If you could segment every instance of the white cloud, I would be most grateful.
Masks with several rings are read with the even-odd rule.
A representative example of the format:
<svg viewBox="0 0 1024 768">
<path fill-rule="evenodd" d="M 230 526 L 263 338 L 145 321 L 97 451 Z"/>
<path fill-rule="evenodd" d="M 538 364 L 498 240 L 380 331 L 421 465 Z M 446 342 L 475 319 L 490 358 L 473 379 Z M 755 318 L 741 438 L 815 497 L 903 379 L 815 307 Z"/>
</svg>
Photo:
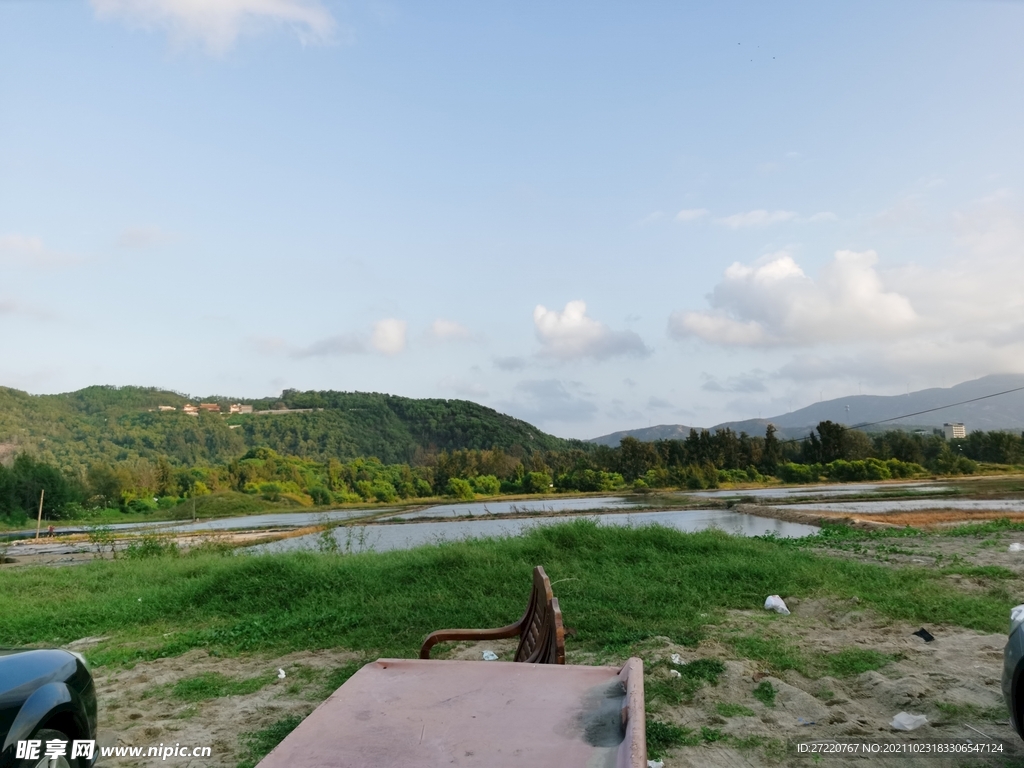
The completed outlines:
<svg viewBox="0 0 1024 768">
<path fill-rule="evenodd" d="M 664 213 L 659 210 L 649 214 L 639 221 L 639 226 L 647 226 L 656 222 L 664 217 Z"/>
<path fill-rule="evenodd" d="M 126 228 L 117 238 L 117 245 L 124 248 L 135 249 L 140 249 L 167 244 L 173 242 L 177 239 L 175 235 L 164 231 L 157 227 Z"/>
<path fill-rule="evenodd" d="M 769 211 L 761 208 L 744 213 L 740 213 L 717 219 L 717 222 L 733 229 L 764 226 L 793 220 L 797 218 L 797 213 L 783 210 Z"/>
<path fill-rule="evenodd" d="M 684 209 L 679 211 L 674 217 L 676 221 L 685 222 L 695 221 L 709 215 L 709 210 L 704 208 L 699 208 L 695 209 Z"/>
<path fill-rule="evenodd" d="M 367 353 L 365 341 L 357 334 L 347 333 L 334 335 L 320 340 L 306 347 L 297 348 L 290 351 L 291 357 L 299 359 L 313 357 L 332 357 Z M 277 339 L 269 339 L 264 342 L 264 350 L 269 351 L 279 351 L 285 344 Z"/>
<path fill-rule="evenodd" d="M 808 223 L 815 223 L 825 221 L 833 222 L 838 220 L 838 216 L 832 212 L 826 211 L 822 211 L 812 215 L 803 220 Z"/>
<path fill-rule="evenodd" d="M 473 339 L 473 334 L 468 328 L 456 322 L 439 318 L 434 320 L 427 332 L 427 337 L 434 341 L 460 341 Z"/>
<path fill-rule="evenodd" d="M 335 33 L 336 25 L 334 18 L 319 0 L 90 0 L 99 18 L 118 18 L 143 29 L 164 28 L 177 45 L 199 41 L 211 54 L 224 54 L 233 47 L 240 35 L 255 32 L 268 25 L 275 24 L 287 26 L 297 35 L 303 44 L 329 43 Z"/>
<path fill-rule="evenodd" d="M 857 392 L 858 382 L 885 390 L 933 386 L 1000 372 L 1024 372 L 1024 225 L 1024 214 L 1003 197 L 990 196 L 934 225 L 953 233 L 952 256 L 884 269 L 873 252 L 857 253 L 842 251 L 814 278 L 805 274 L 787 252 L 772 254 L 751 265 L 733 264 L 710 295 L 708 310 L 674 312 L 669 321 L 670 334 L 678 338 L 698 338 L 723 347 L 750 346 L 771 349 L 774 374 L 801 387 L 810 382 L 836 382 L 829 387 Z M 742 381 L 706 381 L 705 390 L 743 391 Z M 779 357 L 779 348 L 794 348 L 791 358 Z"/>
<path fill-rule="evenodd" d="M 541 355 L 564 361 L 588 358 L 601 360 L 620 355 L 647 356 L 649 352 L 640 337 L 633 331 L 613 331 L 603 324 L 587 316 L 585 302 L 581 300 L 569 301 L 562 312 L 550 310 L 539 304 L 535 309 L 533 315 L 537 337 L 542 345 Z"/>
<path fill-rule="evenodd" d="M 392 318 L 386 318 L 375 323 L 371 337 L 371 344 L 377 351 L 390 356 L 398 354 L 404 350 L 406 343 L 407 322 Z"/>
<path fill-rule="evenodd" d="M 919 319 L 907 296 L 885 290 L 875 266 L 878 256 L 873 252 L 838 251 L 816 280 L 807 276 L 787 252 L 774 253 L 751 266 L 735 263 L 726 270 L 724 280 L 715 287 L 710 297 L 712 310 L 675 312 L 670 319 L 670 333 L 677 338 L 694 336 L 709 342 L 729 346 L 806 345 L 860 340 L 909 333 L 919 326 Z"/>
<path fill-rule="evenodd" d="M 0 263 L 12 266 L 22 265 L 40 267 L 48 267 L 65 265 L 77 261 L 76 257 L 51 250 L 45 247 L 41 238 L 13 233 L 0 236 Z"/>
</svg>

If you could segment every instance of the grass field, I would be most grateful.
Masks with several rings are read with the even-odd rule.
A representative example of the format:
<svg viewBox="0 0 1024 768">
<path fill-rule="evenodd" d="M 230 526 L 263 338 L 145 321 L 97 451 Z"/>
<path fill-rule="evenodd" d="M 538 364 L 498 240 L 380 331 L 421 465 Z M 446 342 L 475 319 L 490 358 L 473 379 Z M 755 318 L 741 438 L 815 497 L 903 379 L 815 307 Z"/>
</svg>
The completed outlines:
<svg viewBox="0 0 1024 768">
<path fill-rule="evenodd" d="M 216 554 L 97 562 L 69 569 L 36 568 L 5 572 L 0 598 L 0 644 L 62 644 L 86 636 L 110 635 L 113 639 L 88 655 L 95 665 L 178 654 L 198 646 L 225 653 L 342 647 L 379 655 L 412 656 L 429 630 L 451 626 L 501 626 L 520 614 L 524 605 L 534 564 L 545 565 L 578 649 L 620 656 L 636 643 L 658 634 L 687 645 L 698 643 L 726 609 L 759 607 L 767 594 L 856 597 L 881 614 L 896 619 L 952 624 L 985 631 L 1003 631 L 1012 596 L 996 577 L 982 593 L 966 594 L 949 585 L 941 573 L 918 568 L 893 568 L 820 556 L 781 541 L 736 538 L 716 531 L 687 534 L 659 527 L 605 528 L 586 520 L 536 529 L 524 537 L 459 542 L 404 551 L 344 556 L 306 553 L 259 556 Z"/>
</svg>

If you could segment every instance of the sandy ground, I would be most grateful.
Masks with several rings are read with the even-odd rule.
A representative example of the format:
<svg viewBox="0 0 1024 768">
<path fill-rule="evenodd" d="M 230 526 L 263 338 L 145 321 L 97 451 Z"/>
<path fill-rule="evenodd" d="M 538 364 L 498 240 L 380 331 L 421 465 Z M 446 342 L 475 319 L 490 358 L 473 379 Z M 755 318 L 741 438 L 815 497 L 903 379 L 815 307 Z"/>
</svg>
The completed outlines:
<svg viewBox="0 0 1024 768">
<path fill-rule="evenodd" d="M 299 652 L 276 658 L 252 656 L 233 658 L 216 657 L 198 649 L 180 656 L 138 664 L 130 669 L 98 668 L 94 670 L 99 706 L 99 726 L 98 743 L 102 746 L 145 746 L 171 745 L 208 746 L 212 748 L 212 758 L 169 758 L 163 761 L 152 758 L 104 758 L 100 765 L 115 766 L 151 766 L 163 764 L 196 768 L 236 766 L 246 751 L 239 738 L 241 734 L 262 730 L 289 716 L 305 717 L 329 694 L 323 690 L 323 680 L 330 671 L 341 667 L 354 658 L 354 654 L 342 651 Z M 273 681 L 249 695 L 228 696 L 192 703 L 177 699 L 170 691 L 175 682 L 204 673 L 217 673 L 238 680 L 268 675 Z M 278 669 L 285 669 L 286 677 L 280 680 L 276 674 Z"/>
<path fill-rule="evenodd" d="M 788 599 L 792 615 L 766 618 L 762 612 L 734 612 L 722 630 L 722 638 L 734 631 L 787 642 L 807 651 L 833 652 L 858 646 L 901 658 L 882 668 L 844 679 L 827 677 L 811 680 L 791 670 L 776 678 L 765 673 L 756 662 L 736 659 L 724 642 L 711 641 L 694 650 L 666 644 L 653 657 L 666 661 L 675 652 L 687 663 L 702 657 L 720 658 L 727 668 L 716 686 L 707 686 L 697 693 L 692 705 L 659 708 L 652 703 L 647 717 L 694 729 L 710 728 L 739 740 L 760 737 L 766 740 L 780 740 L 782 744 L 739 747 L 722 742 L 670 750 L 664 761 L 666 767 L 728 768 L 815 763 L 811 758 L 798 758 L 794 744 L 828 739 L 906 742 L 953 739 L 1001 744 L 1001 758 L 969 761 L 974 765 L 1024 764 L 1024 744 L 1010 726 L 1003 707 L 999 684 L 1004 635 L 986 635 L 954 627 L 928 627 L 936 639 L 928 643 L 912 634 L 918 627 L 884 621 L 852 603 Z M 868 760 L 878 766 L 957 766 L 964 761 L 944 758 L 873 757 Z M 928 717 L 928 724 L 908 734 L 894 730 L 889 721 L 901 711 Z M 766 679 L 778 691 L 772 708 L 753 697 L 754 688 Z M 719 703 L 745 707 L 753 714 L 724 717 L 716 710 Z M 865 765 L 865 758 L 828 757 L 825 763 L 832 766 Z M 670 674 L 663 665 L 651 673 L 664 677 Z"/>
<path fill-rule="evenodd" d="M 1008 724 L 999 689 L 1004 636 L 982 634 L 954 627 L 929 626 L 936 640 L 927 643 L 911 633 L 919 627 L 885 621 L 853 602 L 788 599 L 792 615 L 783 617 L 756 611 L 731 612 L 716 637 L 693 649 L 655 638 L 641 654 L 652 667 L 647 685 L 670 676 L 671 654 L 678 654 L 684 664 L 703 657 L 723 660 L 726 670 L 716 685 L 701 688 L 690 705 L 668 706 L 649 701 L 648 718 L 685 727 L 699 733 L 705 727 L 742 741 L 761 736 L 763 743 L 745 747 L 723 742 L 671 749 L 664 759 L 665 768 L 755 768 L 816 762 L 796 755 L 796 742 L 826 739 L 917 742 L 942 738 L 1002 744 L 1002 759 L 969 760 L 970 766 L 1024 765 L 1024 744 Z M 343 651 L 301 652 L 277 658 L 259 657 L 219 658 L 194 650 L 182 656 L 138 664 L 130 669 L 96 669 L 100 714 L 100 744 L 108 745 L 152 746 L 178 743 L 213 747 L 212 759 L 167 759 L 166 765 L 234 767 L 245 752 L 238 736 L 267 727 L 290 715 L 306 716 L 325 696 L 323 678 L 355 657 Z M 900 658 L 881 669 L 842 679 L 827 677 L 811 680 L 791 671 L 774 678 L 753 661 L 737 659 L 726 641 L 729 633 L 755 634 L 794 645 L 805 651 L 833 652 L 850 647 L 867 648 Z M 287 678 L 274 680 L 254 693 L 189 703 L 174 699 L 169 689 L 177 681 L 213 671 L 240 680 L 274 672 L 284 668 Z M 514 652 L 515 640 L 463 645 L 446 655 L 450 658 L 479 659 L 486 648 L 507 659 Z M 874 758 L 869 762 L 881 766 L 958 766 L 963 760 L 939 758 Z M 893 731 L 890 720 L 900 711 L 925 715 L 930 722 L 912 733 Z M 773 708 L 755 699 L 753 689 L 766 679 L 778 691 Z M 111 766 L 153 766 L 160 760 L 114 758 L 103 762 Z M 723 718 L 716 709 L 719 703 L 745 707 L 752 713 Z M 866 765 L 864 758 L 826 758 L 831 766 Z M 592 661 L 570 651 L 569 664 Z"/>
</svg>

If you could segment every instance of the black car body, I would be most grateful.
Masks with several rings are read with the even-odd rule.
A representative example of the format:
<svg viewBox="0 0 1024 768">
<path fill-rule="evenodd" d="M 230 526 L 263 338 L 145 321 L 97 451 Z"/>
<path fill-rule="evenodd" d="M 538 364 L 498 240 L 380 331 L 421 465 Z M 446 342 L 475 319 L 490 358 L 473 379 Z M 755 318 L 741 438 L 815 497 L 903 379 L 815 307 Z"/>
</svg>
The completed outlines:
<svg viewBox="0 0 1024 768">
<path fill-rule="evenodd" d="M 26 765 L 16 757 L 17 742 L 37 738 L 40 731 L 52 734 L 57 731 L 69 740 L 96 740 L 97 708 L 95 687 L 89 670 L 82 657 L 67 651 L 51 649 L 9 650 L 0 649 L 0 768 Z M 95 752 L 92 759 L 80 759 L 69 764 L 89 768 L 95 763 Z"/>
</svg>

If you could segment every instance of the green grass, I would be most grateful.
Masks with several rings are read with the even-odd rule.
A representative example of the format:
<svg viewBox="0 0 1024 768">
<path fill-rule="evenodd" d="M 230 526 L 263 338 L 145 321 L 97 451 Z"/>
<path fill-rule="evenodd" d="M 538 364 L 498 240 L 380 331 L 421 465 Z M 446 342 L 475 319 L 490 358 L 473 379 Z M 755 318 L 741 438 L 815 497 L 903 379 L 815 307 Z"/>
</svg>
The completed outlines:
<svg viewBox="0 0 1024 768">
<path fill-rule="evenodd" d="M 519 617 L 527 599 L 533 565 L 544 564 L 568 625 L 577 628 L 569 646 L 617 657 L 646 639 L 661 635 L 691 647 L 702 639 L 723 610 L 760 608 L 767 593 L 860 598 L 861 604 L 891 618 L 1001 632 L 1013 598 L 1001 593 L 963 593 L 933 569 L 888 567 L 824 557 L 777 541 L 735 537 L 713 530 L 688 534 L 660 527 L 606 528 L 586 520 L 535 529 L 524 536 L 441 544 L 410 550 L 336 557 L 305 552 L 263 556 L 204 555 L 95 562 L 69 569 L 27 568 L 6 572 L 0 596 L 0 638 L 5 644 L 64 643 L 86 636 L 113 635 L 116 639 L 86 654 L 95 665 L 175 655 L 200 646 L 218 654 L 344 647 L 370 655 L 414 656 L 426 633 L 450 626 L 496 627 Z M 799 653 L 788 660 L 779 644 L 752 637 L 733 642 L 742 654 L 798 669 Z"/>
<path fill-rule="evenodd" d="M 724 664 L 716 659 L 699 659 L 685 665 L 676 666 L 666 662 L 659 662 L 651 667 L 662 666 L 678 672 L 680 677 L 671 676 L 667 678 L 659 677 L 649 677 L 645 682 L 645 696 L 647 701 L 657 706 L 662 703 L 672 705 L 690 702 L 697 691 L 705 684 L 717 685 L 719 676 L 726 670 Z"/>
<path fill-rule="evenodd" d="M 894 657 L 870 649 L 854 648 L 848 648 L 825 656 L 825 666 L 828 674 L 835 677 L 852 677 L 867 671 L 879 669 L 893 661 Z"/>
<path fill-rule="evenodd" d="M 244 757 L 238 764 L 237 768 L 252 768 L 273 749 L 300 724 L 303 718 L 298 716 L 291 716 L 276 722 L 267 728 L 259 731 L 244 734 L 239 738 L 244 750 Z"/>
<path fill-rule="evenodd" d="M 723 717 L 752 716 L 756 713 L 747 707 L 734 703 L 718 702 L 716 705 L 716 712 Z"/>
<path fill-rule="evenodd" d="M 171 696 L 180 700 L 193 703 L 221 697 L 237 695 L 247 695 L 259 690 L 274 680 L 275 676 L 270 673 L 250 678 L 237 680 L 215 672 L 208 672 L 196 676 L 181 679 L 170 688 L 169 692 Z"/>
<path fill-rule="evenodd" d="M 767 707 L 774 707 L 777 692 L 773 685 L 768 680 L 763 680 L 752 692 L 753 697 L 759 701 Z"/>
<path fill-rule="evenodd" d="M 1008 714 L 1005 706 L 990 708 L 967 704 L 956 704 L 944 702 L 937 702 L 936 707 L 946 719 L 961 721 L 965 720 L 974 721 L 983 720 L 1004 722 Z"/>
<path fill-rule="evenodd" d="M 664 752 L 669 749 L 680 746 L 694 746 L 700 743 L 700 738 L 693 733 L 692 729 L 684 728 L 675 725 L 654 720 L 648 719 L 646 723 L 646 742 L 649 759 L 658 760 L 664 756 Z"/>
</svg>

